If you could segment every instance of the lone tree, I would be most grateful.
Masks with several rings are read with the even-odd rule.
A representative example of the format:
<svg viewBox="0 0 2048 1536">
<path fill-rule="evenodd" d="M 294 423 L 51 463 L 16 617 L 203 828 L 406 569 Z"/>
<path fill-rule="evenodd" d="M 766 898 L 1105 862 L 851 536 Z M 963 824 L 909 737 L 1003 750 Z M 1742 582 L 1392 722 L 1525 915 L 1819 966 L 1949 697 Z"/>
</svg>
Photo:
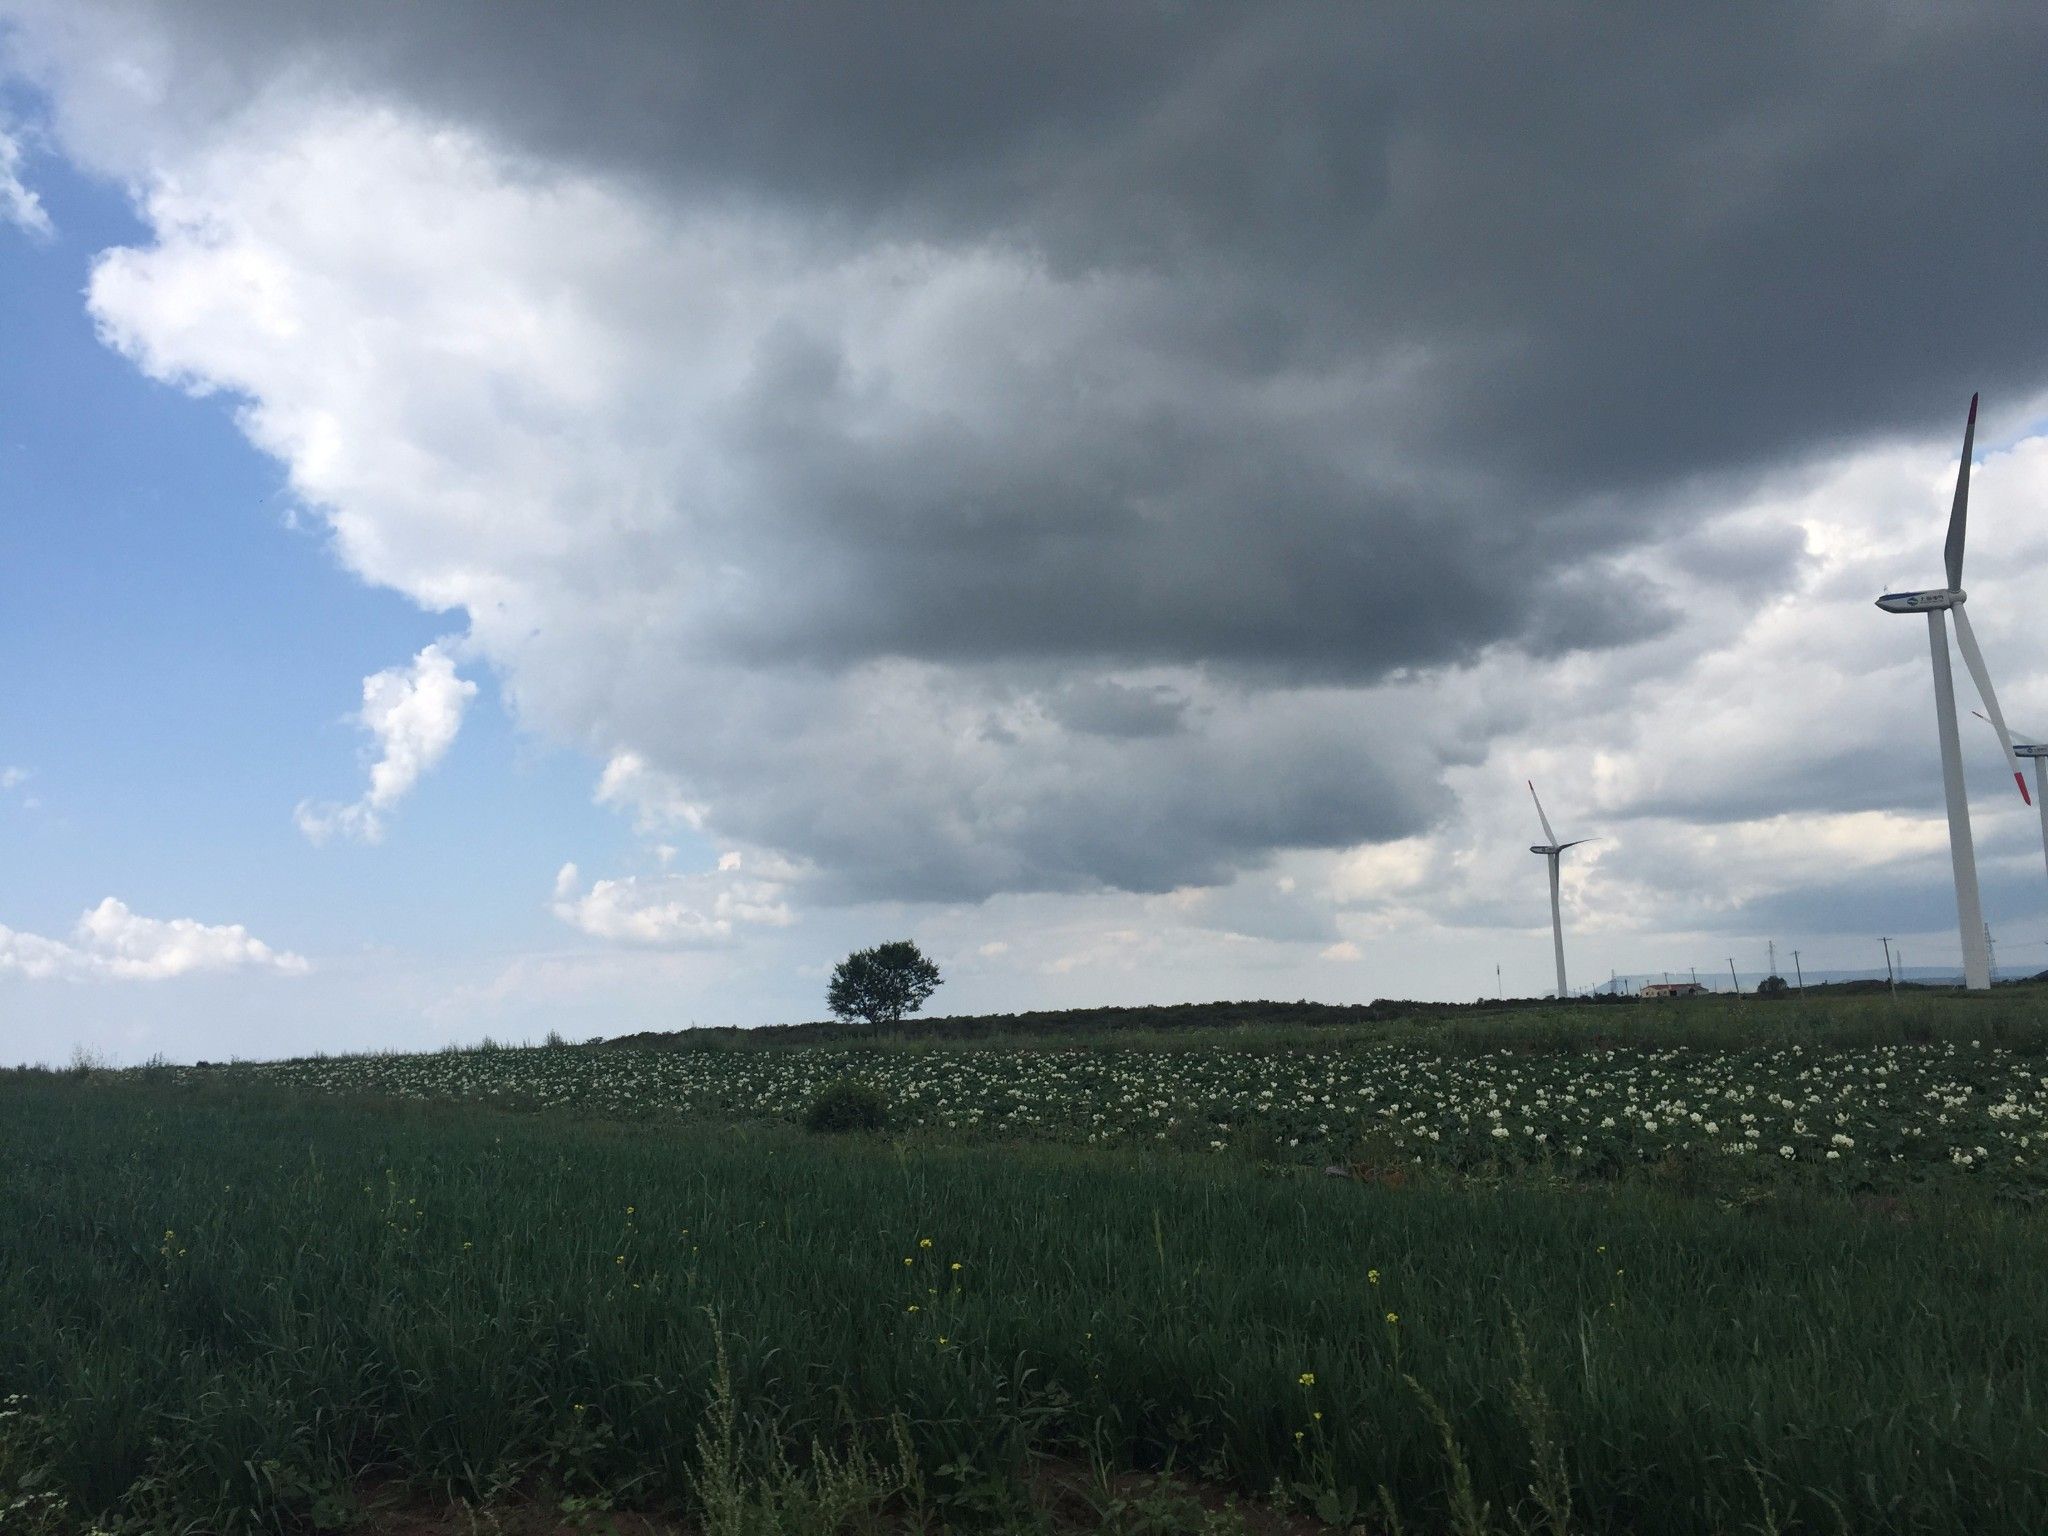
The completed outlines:
<svg viewBox="0 0 2048 1536">
<path fill-rule="evenodd" d="M 872 1025 L 896 1022 L 919 1009 L 943 980 L 937 967 L 911 941 L 896 941 L 851 954 L 834 969 L 826 997 L 830 1011 L 841 1019 L 860 1019 Z"/>
</svg>

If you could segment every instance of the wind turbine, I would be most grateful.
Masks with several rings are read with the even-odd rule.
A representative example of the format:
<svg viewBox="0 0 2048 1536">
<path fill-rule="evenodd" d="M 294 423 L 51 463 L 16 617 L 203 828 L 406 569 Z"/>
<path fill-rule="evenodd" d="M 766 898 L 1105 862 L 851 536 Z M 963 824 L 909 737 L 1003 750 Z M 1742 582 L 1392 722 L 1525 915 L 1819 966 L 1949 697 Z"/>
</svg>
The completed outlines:
<svg viewBox="0 0 2048 1536">
<path fill-rule="evenodd" d="M 1532 782 L 1528 783 L 1546 839 L 1546 845 L 1532 845 L 1530 851 L 1546 856 L 1548 864 L 1549 886 L 1557 980 L 1557 996 L 1561 1001 L 1567 994 L 1567 988 L 1561 922 L 1559 859 L 1564 850 L 1592 840 L 1582 839 L 1560 844 L 1556 839 Z"/>
<path fill-rule="evenodd" d="M 1997 733 L 2023 798 L 2032 802 L 1964 606 L 1967 597 L 1961 586 L 1965 543 L 1967 503 L 1978 398 L 1972 395 L 1945 548 L 1946 588 L 1883 594 L 1876 602 L 1880 608 L 1893 613 L 1927 613 L 1937 717 L 1966 988 L 1984 990 L 1990 987 L 1989 961 L 1962 770 L 1952 671 L 1943 613 L 1952 614 L 1959 648 L 1985 707 L 1986 717 Z"/>
<path fill-rule="evenodd" d="M 2012 749 L 2018 758 L 2032 760 L 2034 765 L 2035 787 L 2035 801 L 2042 823 L 2044 857 L 2048 857 L 2048 744 L 2036 743 L 2015 743 Z M 1991 723 L 1990 719 L 1980 711 L 1972 711 L 1979 718 Z"/>
</svg>

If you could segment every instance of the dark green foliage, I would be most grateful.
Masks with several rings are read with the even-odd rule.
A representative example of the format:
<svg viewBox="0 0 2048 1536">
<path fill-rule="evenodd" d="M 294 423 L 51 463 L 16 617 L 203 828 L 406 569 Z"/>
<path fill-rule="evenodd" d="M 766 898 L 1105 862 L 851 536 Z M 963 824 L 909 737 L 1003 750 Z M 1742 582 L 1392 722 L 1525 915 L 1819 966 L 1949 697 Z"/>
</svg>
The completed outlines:
<svg viewBox="0 0 2048 1536">
<path fill-rule="evenodd" d="M 828 987 L 827 1006 L 839 1019 L 859 1019 L 871 1025 L 893 1024 L 918 1011 L 943 980 L 937 967 L 911 941 L 896 941 L 852 953 L 835 968 Z"/>
<path fill-rule="evenodd" d="M 886 1459 L 899 1427 L 915 1469 L 881 1479 L 933 1519 L 999 1516 L 1036 1450 L 1119 1469 L 1182 1468 L 1259 1498 L 1280 1483 L 1311 1513 L 1397 1510 L 1409 1536 L 1454 1530 L 1454 1508 L 1490 1508 L 1497 1532 L 1556 1507 L 1583 1536 L 1725 1536 L 1745 1532 L 2038 1536 L 2048 1525 L 2040 1404 L 2048 1400 L 2048 1227 L 1955 1192 L 1878 1214 L 1818 1194 L 1736 1209 L 1639 1188 L 1588 1195 L 1507 1180 L 1479 1193 L 1261 1175 L 1237 1159 L 1009 1145 L 978 1149 L 809 1140 L 792 1127 L 597 1123 L 452 1105 L 383 1105 L 246 1091 L 0 1072 L 0 1395 L 22 1393 L 36 1418 L 19 1443 L 80 1518 L 117 1508 L 149 1532 L 302 1529 L 348 1508 L 348 1489 L 392 1481 L 464 1498 L 547 1477 L 584 1506 L 679 1510 L 699 1519 L 727 1448 L 757 1467 L 776 1445 L 805 1467 L 859 1445 Z"/>
<path fill-rule="evenodd" d="M 919 1021 L 914 1031 L 879 1034 L 866 1024 L 826 1021 L 744 1028 L 708 1026 L 669 1032 L 641 1032 L 604 1041 L 610 1048 L 663 1049 L 710 1045 L 756 1048 L 849 1044 L 1171 1047 L 1201 1043 L 1246 1048 L 1324 1049 L 1353 1044 L 1424 1044 L 1467 1052 L 1578 1050 L 1616 1044 L 1648 1049 L 1693 1047 L 1718 1050 L 1797 1042 L 1838 1046 L 1982 1038 L 2039 1051 L 2048 1041 L 2048 981 L 2001 985 L 1996 994 L 1902 987 L 1895 1001 L 1880 982 L 1808 986 L 1796 1007 L 1759 1014 L 1725 993 L 1663 1002 L 1638 999 L 1489 1001 L 1479 1004 L 1380 1001 L 1346 1006 L 1301 1002 L 1231 1002 L 1096 1008 L 934 1018 Z"/>
<path fill-rule="evenodd" d="M 804 1127 L 815 1132 L 877 1132 L 888 1128 L 889 1108 L 886 1096 L 872 1084 L 842 1079 L 826 1084 L 812 1101 L 803 1118 Z"/>
</svg>

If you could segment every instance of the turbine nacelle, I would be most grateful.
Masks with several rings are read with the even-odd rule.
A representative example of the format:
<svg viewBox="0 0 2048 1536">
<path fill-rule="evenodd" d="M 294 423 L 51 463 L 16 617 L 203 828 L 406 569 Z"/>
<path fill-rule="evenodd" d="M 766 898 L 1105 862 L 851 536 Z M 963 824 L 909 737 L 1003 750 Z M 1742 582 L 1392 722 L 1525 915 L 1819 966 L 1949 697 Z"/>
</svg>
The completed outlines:
<svg viewBox="0 0 2048 1536">
<path fill-rule="evenodd" d="M 1884 594 L 1876 600 L 1876 605 L 1886 611 L 1896 613 L 1911 613 L 1954 609 L 1966 602 L 1966 593 L 1960 589 L 1938 589 Z"/>
<path fill-rule="evenodd" d="M 2048 744 L 2015 744 L 2015 756 L 2022 758 L 2035 759 L 2048 758 Z"/>
</svg>

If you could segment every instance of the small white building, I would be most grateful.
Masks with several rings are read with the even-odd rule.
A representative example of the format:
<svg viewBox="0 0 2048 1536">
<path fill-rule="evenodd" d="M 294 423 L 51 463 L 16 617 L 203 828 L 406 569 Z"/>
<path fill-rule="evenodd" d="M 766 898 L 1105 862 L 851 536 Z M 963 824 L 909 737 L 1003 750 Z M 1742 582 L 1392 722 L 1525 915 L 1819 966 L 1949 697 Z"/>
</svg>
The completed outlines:
<svg viewBox="0 0 2048 1536">
<path fill-rule="evenodd" d="M 1703 995 L 1709 990 L 1697 981 L 1648 983 L 1642 987 L 1639 995 L 1646 998 L 1670 998 Z"/>
</svg>

